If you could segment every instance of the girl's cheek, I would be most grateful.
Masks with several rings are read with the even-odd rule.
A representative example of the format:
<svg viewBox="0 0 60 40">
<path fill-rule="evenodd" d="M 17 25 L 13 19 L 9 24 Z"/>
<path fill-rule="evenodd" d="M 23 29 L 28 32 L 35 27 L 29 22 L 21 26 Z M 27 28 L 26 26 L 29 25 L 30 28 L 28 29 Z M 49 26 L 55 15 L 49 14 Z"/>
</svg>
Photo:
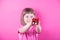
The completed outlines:
<svg viewBox="0 0 60 40">
<path fill-rule="evenodd" d="M 24 19 L 26 23 L 27 21 L 26 17 L 25 19 Z"/>
</svg>

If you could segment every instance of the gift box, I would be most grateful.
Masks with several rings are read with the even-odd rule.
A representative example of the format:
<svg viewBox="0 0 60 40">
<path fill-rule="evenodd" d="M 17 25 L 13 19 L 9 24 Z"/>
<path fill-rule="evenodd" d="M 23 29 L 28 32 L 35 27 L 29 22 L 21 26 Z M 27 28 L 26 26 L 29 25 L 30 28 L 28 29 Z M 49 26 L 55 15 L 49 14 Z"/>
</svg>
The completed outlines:
<svg viewBox="0 0 60 40">
<path fill-rule="evenodd" d="M 33 26 L 34 24 L 37 25 L 39 21 L 39 19 L 37 18 L 33 18 L 32 21 Z"/>
</svg>

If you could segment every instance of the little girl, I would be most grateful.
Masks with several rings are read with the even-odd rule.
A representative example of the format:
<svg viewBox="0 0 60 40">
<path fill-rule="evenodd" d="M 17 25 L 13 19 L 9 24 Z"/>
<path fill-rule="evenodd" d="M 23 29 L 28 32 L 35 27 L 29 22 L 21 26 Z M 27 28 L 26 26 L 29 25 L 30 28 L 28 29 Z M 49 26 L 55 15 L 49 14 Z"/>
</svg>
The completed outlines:
<svg viewBox="0 0 60 40">
<path fill-rule="evenodd" d="M 31 8 L 26 8 L 22 11 L 21 18 L 21 24 L 24 26 L 22 26 L 18 29 L 19 39 L 20 40 L 38 40 L 38 35 L 41 31 L 41 29 L 40 20 L 37 25 L 32 25 L 32 19 L 35 18 L 36 18 L 36 16 L 33 9 Z"/>
</svg>

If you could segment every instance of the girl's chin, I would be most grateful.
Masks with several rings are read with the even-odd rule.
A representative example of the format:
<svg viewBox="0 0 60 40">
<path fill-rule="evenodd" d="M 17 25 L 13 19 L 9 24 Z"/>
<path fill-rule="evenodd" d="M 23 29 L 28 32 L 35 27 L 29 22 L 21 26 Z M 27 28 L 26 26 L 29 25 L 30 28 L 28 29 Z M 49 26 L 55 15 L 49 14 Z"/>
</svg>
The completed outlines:
<svg viewBox="0 0 60 40">
<path fill-rule="evenodd" d="M 28 24 L 30 22 L 25 23 Z"/>
<path fill-rule="evenodd" d="M 29 23 L 29 21 L 26 22 Z"/>
</svg>

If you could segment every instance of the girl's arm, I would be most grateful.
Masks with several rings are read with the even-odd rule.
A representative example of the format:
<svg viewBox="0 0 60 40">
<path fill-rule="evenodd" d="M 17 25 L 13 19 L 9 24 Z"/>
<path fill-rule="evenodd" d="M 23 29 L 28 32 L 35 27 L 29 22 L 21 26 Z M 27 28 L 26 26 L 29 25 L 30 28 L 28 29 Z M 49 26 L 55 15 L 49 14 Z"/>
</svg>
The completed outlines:
<svg viewBox="0 0 60 40">
<path fill-rule="evenodd" d="M 30 28 L 31 24 L 31 22 L 27 24 L 21 28 L 18 29 L 20 30 L 17 30 L 21 33 L 24 33 Z"/>
<path fill-rule="evenodd" d="M 36 24 L 36 32 L 39 33 L 41 32 L 41 28 L 40 21 L 37 26 Z"/>
</svg>

